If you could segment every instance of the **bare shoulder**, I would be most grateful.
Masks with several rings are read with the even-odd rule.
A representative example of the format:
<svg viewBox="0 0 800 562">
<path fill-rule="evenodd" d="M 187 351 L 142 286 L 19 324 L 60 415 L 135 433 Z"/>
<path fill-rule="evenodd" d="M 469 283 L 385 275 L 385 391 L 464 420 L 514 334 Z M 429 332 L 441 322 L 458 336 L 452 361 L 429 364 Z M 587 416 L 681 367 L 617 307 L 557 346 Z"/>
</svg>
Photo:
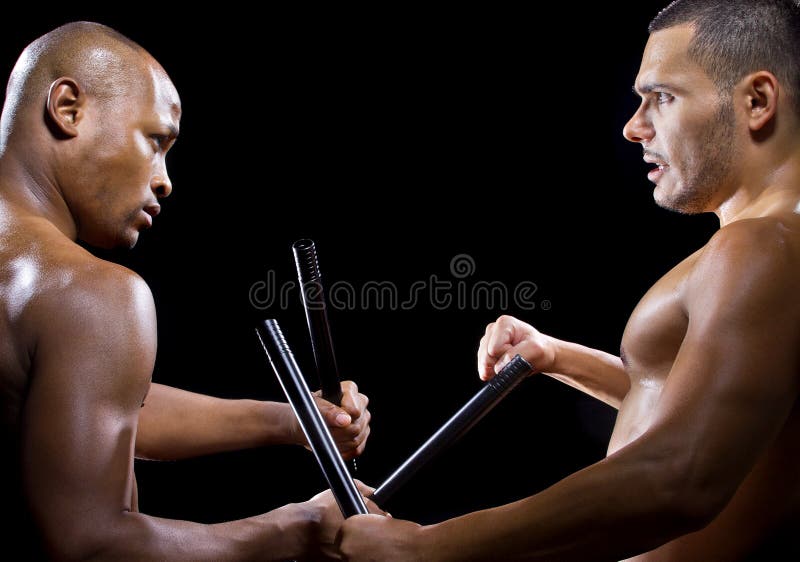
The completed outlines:
<svg viewBox="0 0 800 562">
<path fill-rule="evenodd" d="M 112 403 L 135 409 L 139 407 L 149 385 L 155 360 L 157 341 L 156 316 L 151 292 L 142 278 L 126 268 L 98 258 L 78 246 L 53 249 L 50 254 L 41 257 L 42 270 L 49 272 L 50 280 L 43 284 L 38 297 L 31 303 L 28 320 L 35 358 L 32 376 L 40 381 L 40 389 L 47 385 L 56 389 L 75 384 L 84 389 L 91 387 L 98 391 L 97 400 L 109 399 Z"/>
<path fill-rule="evenodd" d="M 156 354 L 157 338 L 155 309 L 151 292 L 142 278 L 128 269 L 97 257 L 45 224 L 19 220 L 14 231 L 0 232 L 0 307 L 0 333 L 5 334 L 5 347 L 0 347 L 0 364 L 4 378 L 2 384 L 15 393 L 15 406 L 29 413 L 37 412 L 36 404 L 48 410 L 66 388 L 95 389 L 96 399 L 137 410 L 149 385 Z"/>
<path fill-rule="evenodd" d="M 792 267 L 800 257 L 800 216 L 788 215 L 783 217 L 774 216 L 737 221 L 721 229 L 712 237 L 699 256 L 698 266 L 713 267 L 732 265 L 745 261 L 755 266 L 770 266 L 780 268 L 788 274 L 798 274 Z"/>
<path fill-rule="evenodd" d="M 13 245 L 8 245 L 3 252 L 3 260 L 14 265 L 7 270 L 6 286 L 12 287 L 10 295 L 3 304 L 13 309 L 13 330 L 19 334 L 24 334 L 27 346 L 34 345 L 42 333 L 60 324 L 72 326 L 71 331 L 92 322 L 112 323 L 113 319 L 125 317 L 127 325 L 133 328 L 139 325 L 145 329 L 155 329 L 155 314 L 151 291 L 143 279 L 127 268 L 99 258 L 70 240 L 54 234 L 47 227 L 39 228 L 35 225 L 20 230 Z"/>
<path fill-rule="evenodd" d="M 0 327 L 8 337 L 9 345 L 1 359 L 4 364 L 28 365 L 43 333 L 68 326 L 70 333 L 91 321 L 109 323 L 116 317 L 126 316 L 129 326 L 139 325 L 146 330 L 155 329 L 155 316 L 152 295 L 144 280 L 132 271 L 119 265 L 100 259 L 60 233 L 50 224 L 40 219 L 19 218 L 8 228 L 0 229 L 0 311 L 4 315 Z M 16 350 L 12 355 L 9 347 Z"/>
<path fill-rule="evenodd" d="M 41 256 L 40 263 L 43 280 L 37 300 L 40 306 L 54 313 L 58 310 L 79 311 L 84 315 L 92 315 L 108 311 L 113 314 L 131 312 L 131 307 L 140 312 L 147 312 L 153 305 L 150 289 L 142 278 L 131 270 L 117 264 L 98 258 L 74 243 L 74 247 L 54 248 Z"/>
<path fill-rule="evenodd" d="M 752 307 L 781 308 L 786 312 L 797 308 L 794 296 L 800 286 L 800 217 L 792 215 L 777 217 L 767 217 L 737 221 L 719 230 L 702 250 L 687 281 L 688 296 L 700 299 L 699 305 L 708 306 L 716 302 L 727 305 L 744 306 L 752 313 Z"/>
</svg>

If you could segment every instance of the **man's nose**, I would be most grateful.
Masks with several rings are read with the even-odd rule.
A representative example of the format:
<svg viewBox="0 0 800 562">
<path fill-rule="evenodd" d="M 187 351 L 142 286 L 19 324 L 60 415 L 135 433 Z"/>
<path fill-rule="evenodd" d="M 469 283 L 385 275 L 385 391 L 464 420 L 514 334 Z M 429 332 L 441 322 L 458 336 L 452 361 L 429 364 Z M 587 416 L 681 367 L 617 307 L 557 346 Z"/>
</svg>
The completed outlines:
<svg viewBox="0 0 800 562">
<path fill-rule="evenodd" d="M 623 136 L 628 140 L 632 142 L 642 143 L 652 140 L 655 134 L 652 124 L 646 117 L 643 106 L 640 106 L 623 128 Z"/>
<path fill-rule="evenodd" d="M 150 186 L 155 196 L 159 199 L 161 199 L 169 196 L 172 191 L 172 185 L 166 170 L 163 171 L 153 176 Z"/>
</svg>

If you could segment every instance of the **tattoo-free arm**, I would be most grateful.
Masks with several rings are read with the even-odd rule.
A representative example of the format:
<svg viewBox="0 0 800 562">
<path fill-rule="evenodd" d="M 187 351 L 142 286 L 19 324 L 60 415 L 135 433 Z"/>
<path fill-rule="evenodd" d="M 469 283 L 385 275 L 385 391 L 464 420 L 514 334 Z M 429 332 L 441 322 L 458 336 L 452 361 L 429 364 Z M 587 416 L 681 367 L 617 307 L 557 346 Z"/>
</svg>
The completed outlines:
<svg viewBox="0 0 800 562">
<path fill-rule="evenodd" d="M 228 400 L 195 393 L 160 384 L 152 383 L 139 416 L 139 428 L 136 441 L 136 457 L 143 458 L 169 460 L 193 457 L 208 454 L 274 444 L 294 444 L 299 442 L 298 436 L 292 430 L 295 424 L 294 416 L 288 404 L 250 400 Z"/>
<path fill-rule="evenodd" d="M 799 335 L 797 290 L 799 265 L 779 227 L 733 224 L 712 239 L 688 281 L 684 298 L 689 321 L 687 333 L 644 433 L 639 438 L 602 461 L 572 475 L 536 495 L 508 505 L 469 514 L 427 527 L 408 527 L 405 522 L 359 516 L 344 522 L 342 548 L 352 562 L 365 560 L 368 552 L 387 562 L 394 559 L 380 550 L 389 537 L 426 561 L 551 560 L 617 560 L 652 549 L 683 534 L 702 528 L 718 515 L 787 420 L 800 390 L 797 346 Z"/>
<path fill-rule="evenodd" d="M 247 560 L 257 556 L 279 560 L 298 556 L 304 551 L 316 515 L 301 504 L 291 505 L 257 517 L 214 525 L 162 519 L 132 512 L 133 456 L 138 414 L 149 383 L 156 350 L 155 317 L 151 294 L 142 280 L 120 269 L 103 266 L 104 270 L 73 274 L 72 284 L 53 295 L 43 295 L 31 313 L 38 328 L 30 387 L 23 414 L 22 449 L 25 494 L 50 556 L 55 559 L 84 560 Z"/>
<path fill-rule="evenodd" d="M 629 389 L 630 382 L 620 358 L 601 351 L 558 339 L 540 332 L 530 325 L 511 316 L 504 315 L 488 325 L 479 345 L 478 358 L 478 372 L 483 380 L 491 379 L 514 355 L 519 354 L 533 366 L 536 372 L 542 372 L 613 406 L 618 409 Z"/>
<path fill-rule="evenodd" d="M 157 460 L 172 460 L 228 451 L 275 444 L 291 444 L 306 445 L 306 439 L 289 404 L 244 399 L 232 400 L 213 397 L 153 383 L 140 411 L 136 445 L 136 457 Z M 341 408 L 316 396 L 315 400 L 343 457 L 348 460 L 363 453 L 370 430 L 369 425 L 371 414 L 367 409 L 368 399 L 352 381 L 342 381 L 343 398 Z"/>
<path fill-rule="evenodd" d="M 605 352 L 573 343 L 560 340 L 555 340 L 554 344 L 556 348 L 556 361 L 553 367 L 553 371 L 544 373 L 551 377 L 579 390 L 618 409 L 630 388 L 630 380 L 624 368 L 621 358 Z"/>
</svg>

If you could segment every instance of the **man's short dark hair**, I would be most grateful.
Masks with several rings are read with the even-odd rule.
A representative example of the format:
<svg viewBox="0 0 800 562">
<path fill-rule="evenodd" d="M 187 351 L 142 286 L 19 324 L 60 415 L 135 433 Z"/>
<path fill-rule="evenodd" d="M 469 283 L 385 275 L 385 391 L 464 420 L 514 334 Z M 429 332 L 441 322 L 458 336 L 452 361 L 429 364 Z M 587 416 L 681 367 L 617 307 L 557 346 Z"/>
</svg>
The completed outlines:
<svg viewBox="0 0 800 562">
<path fill-rule="evenodd" d="M 800 115 L 800 8 L 797 0 L 676 0 L 659 13 L 651 22 L 649 28 L 650 33 L 683 24 L 694 24 L 695 36 L 689 48 L 689 56 L 705 70 L 723 94 L 727 94 L 743 77 L 752 72 L 763 70 L 773 73 L 788 91 L 796 111 Z"/>
</svg>

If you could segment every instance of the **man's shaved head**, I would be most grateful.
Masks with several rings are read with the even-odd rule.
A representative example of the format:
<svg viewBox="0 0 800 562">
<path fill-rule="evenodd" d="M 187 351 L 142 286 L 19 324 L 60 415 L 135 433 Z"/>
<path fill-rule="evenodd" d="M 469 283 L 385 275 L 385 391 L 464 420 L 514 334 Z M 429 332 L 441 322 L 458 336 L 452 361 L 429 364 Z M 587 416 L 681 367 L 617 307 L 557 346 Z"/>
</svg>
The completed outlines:
<svg viewBox="0 0 800 562">
<path fill-rule="evenodd" d="M 0 148 L 4 147 L 18 120 L 31 109 L 37 112 L 43 112 L 50 85 L 56 78 L 67 76 L 76 80 L 86 95 L 101 101 L 111 100 L 127 93 L 131 87 L 142 83 L 139 76 L 147 66 L 160 68 L 153 58 L 140 46 L 113 29 L 97 23 L 87 22 L 74 22 L 63 25 L 37 39 L 27 46 L 19 58 L 9 78 L 0 126 Z"/>
<path fill-rule="evenodd" d="M 149 228 L 159 208 L 158 200 L 168 195 L 172 189 L 166 166 L 166 155 L 178 135 L 181 110 L 178 93 L 163 68 L 141 47 L 111 28 L 96 23 L 74 22 L 62 26 L 38 38 L 25 48 L 11 73 L 0 123 L 0 163 L 8 191 L 13 191 L 24 204 L 43 205 L 53 210 L 62 224 L 62 232 L 98 247 L 133 247 L 142 229 Z"/>
</svg>

